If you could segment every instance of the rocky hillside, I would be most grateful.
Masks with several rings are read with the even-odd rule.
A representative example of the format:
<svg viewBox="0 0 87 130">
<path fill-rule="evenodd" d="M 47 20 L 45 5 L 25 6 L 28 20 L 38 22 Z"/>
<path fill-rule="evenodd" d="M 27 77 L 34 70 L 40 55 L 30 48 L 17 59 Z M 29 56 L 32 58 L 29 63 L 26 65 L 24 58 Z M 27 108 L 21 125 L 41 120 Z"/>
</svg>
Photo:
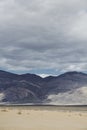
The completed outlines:
<svg viewBox="0 0 87 130">
<path fill-rule="evenodd" d="M 87 83 L 87 74 L 86 74 L 79 72 L 68 72 L 58 76 L 54 77 L 55 76 L 50 76 L 45 78 L 41 78 L 40 76 L 33 74 L 26 74 L 20 75 L 7 72 L 0 70 L 0 103 L 38 103 L 43 104 L 41 103 L 48 104 L 56 104 L 54 105 L 63 104 L 87 104 Z M 79 99 L 77 98 L 80 97 Z"/>
</svg>

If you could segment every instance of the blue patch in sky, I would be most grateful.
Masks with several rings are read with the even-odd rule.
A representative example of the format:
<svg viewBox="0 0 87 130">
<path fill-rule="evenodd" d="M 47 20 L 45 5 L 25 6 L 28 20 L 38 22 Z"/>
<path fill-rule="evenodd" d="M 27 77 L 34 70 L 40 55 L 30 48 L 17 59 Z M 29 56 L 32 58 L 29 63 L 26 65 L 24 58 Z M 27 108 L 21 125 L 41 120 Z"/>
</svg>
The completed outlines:
<svg viewBox="0 0 87 130">
<path fill-rule="evenodd" d="M 14 70 L 16 71 L 12 70 L 11 72 L 11 69 L 10 72 L 18 74 L 23 74 L 27 73 L 38 74 L 42 74 L 55 75 L 59 75 L 60 74 L 58 70 L 52 69 L 34 69 L 30 70 L 29 71 L 27 70 L 22 70 L 24 71 L 20 70 L 19 71 L 17 70 L 18 71 Z M 6 69 L 1 68 L 1 70 L 8 71 L 9 71 L 10 70 L 4 70 Z"/>
</svg>

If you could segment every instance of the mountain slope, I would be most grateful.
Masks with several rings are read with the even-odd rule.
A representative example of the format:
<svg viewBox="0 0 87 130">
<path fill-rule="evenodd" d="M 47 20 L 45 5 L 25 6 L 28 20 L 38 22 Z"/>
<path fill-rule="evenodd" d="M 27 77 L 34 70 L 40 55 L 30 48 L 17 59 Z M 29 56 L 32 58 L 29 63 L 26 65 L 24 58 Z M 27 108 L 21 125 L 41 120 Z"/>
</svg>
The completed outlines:
<svg viewBox="0 0 87 130">
<path fill-rule="evenodd" d="M 17 102 L 15 103 L 20 102 L 36 102 L 40 100 L 41 94 L 40 86 L 38 85 L 38 81 L 36 85 L 34 82 L 37 82 L 35 80 L 39 79 L 38 78 L 39 77 L 40 80 L 41 78 L 38 76 L 31 74 L 25 75 L 21 75 L 13 74 L 8 72 L 2 71 L 0 71 L 0 93 L 3 93 L 5 95 L 2 101 L 5 102 Z"/>
<path fill-rule="evenodd" d="M 55 94 L 51 95 L 48 96 L 47 100 L 48 104 L 59 105 L 87 105 L 87 86 L 83 86 L 85 87 L 77 88 L 77 89 L 62 93 Z"/>
<path fill-rule="evenodd" d="M 46 83 L 46 87 L 48 88 L 48 94 L 49 92 L 52 93 L 50 92 L 54 93 L 70 91 L 70 90 L 78 88 L 83 86 L 87 84 L 87 75 L 83 73 L 77 72 L 69 72 L 65 73 L 61 75 L 56 77 L 52 80 L 51 81 Z"/>
<path fill-rule="evenodd" d="M 14 103 L 46 103 L 50 104 L 49 103 L 58 105 L 59 104 L 87 104 L 87 102 L 86 98 L 87 98 L 86 94 L 87 90 L 87 74 L 86 74 L 79 72 L 68 72 L 58 76 L 54 77 L 55 76 L 50 76 L 45 78 L 41 78 L 40 76 L 33 74 L 24 74 L 20 75 L 7 72 L 0 70 L 0 101 L 1 103 L 5 102 Z"/>
</svg>

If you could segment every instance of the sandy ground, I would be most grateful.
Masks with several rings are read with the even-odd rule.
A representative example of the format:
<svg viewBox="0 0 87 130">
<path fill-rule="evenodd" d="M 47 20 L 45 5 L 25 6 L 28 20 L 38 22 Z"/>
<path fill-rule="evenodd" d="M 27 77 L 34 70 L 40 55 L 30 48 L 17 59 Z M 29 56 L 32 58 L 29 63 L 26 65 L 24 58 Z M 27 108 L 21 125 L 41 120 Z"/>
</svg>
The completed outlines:
<svg viewBox="0 0 87 130">
<path fill-rule="evenodd" d="M 87 111 L 67 111 L 57 110 L 59 111 L 53 110 L 55 111 L 49 110 L 36 110 L 30 109 L 32 110 L 27 109 L 23 109 L 15 108 L 17 109 L 11 108 L 0 108 L 0 130 L 87 130 Z"/>
</svg>

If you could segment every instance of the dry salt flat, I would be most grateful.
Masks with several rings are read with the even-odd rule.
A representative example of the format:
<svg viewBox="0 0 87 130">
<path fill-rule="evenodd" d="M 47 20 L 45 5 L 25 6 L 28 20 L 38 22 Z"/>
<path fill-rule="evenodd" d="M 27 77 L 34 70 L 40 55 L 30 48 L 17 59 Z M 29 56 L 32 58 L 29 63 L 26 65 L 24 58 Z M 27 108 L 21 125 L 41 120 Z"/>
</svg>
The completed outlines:
<svg viewBox="0 0 87 130">
<path fill-rule="evenodd" d="M 87 130 L 87 111 L 82 111 L 78 110 L 78 111 L 67 110 L 55 109 L 55 107 L 52 109 L 50 109 L 42 108 L 37 107 L 36 110 L 34 107 L 25 109 L 21 107 L 20 108 L 18 107 L 0 107 L 0 130 Z"/>
</svg>

